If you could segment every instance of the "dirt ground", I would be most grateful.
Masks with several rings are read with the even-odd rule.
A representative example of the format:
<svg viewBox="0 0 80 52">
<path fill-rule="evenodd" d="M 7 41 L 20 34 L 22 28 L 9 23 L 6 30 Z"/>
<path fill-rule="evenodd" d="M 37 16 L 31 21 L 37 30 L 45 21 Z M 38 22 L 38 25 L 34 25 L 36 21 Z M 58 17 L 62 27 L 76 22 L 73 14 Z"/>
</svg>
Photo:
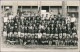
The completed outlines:
<svg viewBox="0 0 80 52">
<path fill-rule="evenodd" d="M 56 49 L 54 50 L 58 49 L 61 50 L 59 49 L 63 50 L 61 49 L 72 49 L 70 50 L 75 49 L 79 48 L 77 47 L 79 46 L 74 47 L 76 46 L 61 46 L 49 45 L 15 45 L 7 44 L 3 41 L 5 41 L 5 37 L 1 37 L 1 50 L 3 51 L 16 50 L 20 51 L 25 50 L 31 50 L 29 49 L 33 50 L 37 50 L 40 49 L 38 50 L 42 49 L 40 50 L 45 49 L 43 50 L 47 49 L 48 50 L 49 49 L 51 50 Z"/>
</svg>

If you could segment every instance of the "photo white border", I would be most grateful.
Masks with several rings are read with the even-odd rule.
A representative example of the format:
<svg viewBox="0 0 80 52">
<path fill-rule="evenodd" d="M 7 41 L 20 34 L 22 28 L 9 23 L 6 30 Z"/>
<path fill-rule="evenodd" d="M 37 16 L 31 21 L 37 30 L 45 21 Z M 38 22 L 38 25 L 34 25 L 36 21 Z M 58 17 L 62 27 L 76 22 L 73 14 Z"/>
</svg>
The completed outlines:
<svg viewBox="0 0 80 52">
<path fill-rule="evenodd" d="M 18 49 L 14 50 L 15 49 L 10 49 L 7 51 L 1 51 L 4 52 L 80 52 L 80 34 L 79 36 L 80 32 L 80 23 L 79 25 L 80 21 L 80 14 L 79 12 L 78 22 L 78 49 L 25 49 L 27 50 L 22 49 Z M 80 0 L 38 0 L 40 1 L 79 1 L 79 4 L 80 2 Z M 2 20 L 1 15 L 1 5 L 0 3 L 0 25 L 2 23 L 1 18 Z M 1 33 L 2 26 L 0 26 L 0 47 L 1 45 L 1 35 L 2 31 Z M 19 1 L 17 0 L 2 0 L 0 2 L 1 3 L 1 2 L 2 1 Z M 38 1 L 36 0 L 19 0 L 20 1 Z M 80 12 L 80 4 L 79 5 L 79 10 Z"/>
</svg>

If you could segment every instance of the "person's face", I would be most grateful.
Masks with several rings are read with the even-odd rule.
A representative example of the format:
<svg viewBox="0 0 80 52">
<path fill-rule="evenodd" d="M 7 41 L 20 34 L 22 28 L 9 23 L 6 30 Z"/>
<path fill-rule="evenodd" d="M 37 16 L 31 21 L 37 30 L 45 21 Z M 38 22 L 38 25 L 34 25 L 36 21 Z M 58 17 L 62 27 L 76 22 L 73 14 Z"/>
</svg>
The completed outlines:
<svg viewBox="0 0 80 52">
<path fill-rule="evenodd" d="M 17 28 L 17 26 L 14 27 Z"/>
<path fill-rule="evenodd" d="M 73 28 L 76 29 L 76 27 Z"/>
<path fill-rule="evenodd" d="M 26 16 L 24 19 L 26 20 Z"/>
<path fill-rule="evenodd" d="M 64 28 L 66 29 L 66 25 Z"/>
<path fill-rule="evenodd" d="M 13 26 L 12 29 L 14 28 Z"/>
<path fill-rule="evenodd" d="M 64 24 L 64 21 L 61 22 Z"/>
<path fill-rule="evenodd" d="M 21 18 L 24 19 L 24 17 Z"/>
<path fill-rule="evenodd" d="M 15 17 L 18 18 L 18 16 Z"/>
<path fill-rule="evenodd" d="M 36 24 L 36 19 L 35 22 Z"/>
<path fill-rule="evenodd" d="M 6 26 L 3 27 L 6 28 Z"/>
<path fill-rule="evenodd" d="M 59 28 L 61 26 L 59 23 Z"/>
<path fill-rule="evenodd" d="M 10 24 L 9 25 L 10 27 Z"/>
<path fill-rule="evenodd" d="M 27 27 L 24 28 L 27 29 Z"/>
<path fill-rule="evenodd" d="M 44 23 L 46 22 L 44 21 L 43 21 Z"/>
<path fill-rule="evenodd" d="M 53 24 L 52 25 L 53 27 Z"/>
<path fill-rule="evenodd" d="M 38 14 L 35 14 L 35 16 L 38 16 Z"/>
<path fill-rule="evenodd" d="M 78 35 L 75 35 L 75 37 L 78 37 Z"/>
<path fill-rule="evenodd" d="M 35 23 L 34 26 L 35 28 Z"/>
<path fill-rule="evenodd" d="M 53 17 L 56 18 L 56 16 Z"/>
<path fill-rule="evenodd" d="M 12 27 L 11 28 L 12 30 Z"/>
<path fill-rule="evenodd" d="M 52 22 L 54 23 L 54 19 Z"/>
<path fill-rule="evenodd" d="M 57 31 L 57 28 L 56 29 Z"/>
<path fill-rule="evenodd" d="M 70 28 L 71 27 L 67 28 L 70 29 Z"/>
<path fill-rule="evenodd" d="M 47 28 L 47 25 L 46 26 Z"/>
</svg>

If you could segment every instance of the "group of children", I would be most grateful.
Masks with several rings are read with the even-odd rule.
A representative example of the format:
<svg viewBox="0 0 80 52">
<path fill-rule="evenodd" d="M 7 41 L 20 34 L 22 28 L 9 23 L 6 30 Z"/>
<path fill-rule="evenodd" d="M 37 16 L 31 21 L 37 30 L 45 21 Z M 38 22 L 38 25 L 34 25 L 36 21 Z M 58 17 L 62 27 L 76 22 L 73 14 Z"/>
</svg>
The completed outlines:
<svg viewBox="0 0 80 52">
<path fill-rule="evenodd" d="M 77 44 L 78 39 L 77 34 L 76 25 L 71 26 L 73 25 L 71 24 L 70 20 L 66 19 L 68 18 L 60 15 L 60 14 L 52 16 L 54 15 L 50 15 L 50 17 L 48 17 L 48 13 L 45 18 L 44 15 L 40 16 L 40 15 L 33 14 L 30 16 L 25 16 L 25 18 L 22 14 L 22 16 L 18 16 L 18 15 L 13 18 L 10 18 L 10 20 L 8 16 L 8 21 L 6 22 L 4 22 L 4 28 L 3 29 L 5 37 L 6 35 L 6 40 L 13 41 L 17 41 L 19 45 L 20 44 L 26 44 L 24 45 L 29 44 L 37 44 L 41 45 L 39 44 L 44 45 L 48 44 L 47 45 L 49 44 L 50 45 L 57 45 L 57 46 L 61 45 L 70 46 L 70 45 L 77 46 L 78 42 Z"/>
</svg>

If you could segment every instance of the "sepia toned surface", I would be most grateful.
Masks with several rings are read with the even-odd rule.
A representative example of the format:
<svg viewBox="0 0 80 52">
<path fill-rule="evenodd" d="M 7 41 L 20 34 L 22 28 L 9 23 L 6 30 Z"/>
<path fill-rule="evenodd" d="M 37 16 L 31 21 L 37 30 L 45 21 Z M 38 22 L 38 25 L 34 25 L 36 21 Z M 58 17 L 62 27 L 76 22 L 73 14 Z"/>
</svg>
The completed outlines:
<svg viewBox="0 0 80 52">
<path fill-rule="evenodd" d="M 50 10 L 53 10 L 53 15 L 57 15 L 59 11 L 62 14 L 63 13 L 63 15 L 65 14 L 63 12 L 66 10 L 64 8 L 62 8 L 62 1 L 59 1 L 57 2 L 57 1 L 42 1 L 40 2 L 40 1 L 1 1 L 1 9 L 3 10 L 1 12 L 2 12 L 2 15 L 1 16 L 2 16 L 2 19 L 4 17 L 4 14 L 3 11 L 5 11 L 5 9 L 8 6 L 12 7 L 10 8 L 11 10 L 10 11 L 13 12 L 13 16 L 17 15 L 17 10 L 19 7 L 22 7 L 22 8 L 20 8 L 21 9 L 21 11 L 30 11 L 30 9 L 34 12 L 37 13 L 37 11 L 39 10 L 39 7 L 41 7 L 41 6 L 48 6 L 50 8 L 47 10 L 47 12 L 50 12 Z M 26 50 L 26 49 L 36 49 L 36 50 L 39 50 L 39 49 L 43 50 L 43 49 L 46 50 L 46 49 L 51 49 L 51 50 L 54 49 L 55 50 L 55 49 L 63 49 L 64 50 L 64 49 L 78 49 L 78 46 L 65 46 L 65 45 L 62 46 L 63 45 L 55 46 L 55 45 L 33 45 L 31 44 L 31 45 L 20 45 L 18 44 L 18 45 L 11 45 L 11 44 L 7 44 L 3 42 L 5 41 L 5 37 L 2 36 L 1 40 L 2 39 L 1 42 L 2 44 L 1 44 L 2 50 L 7 50 L 7 48 L 10 48 L 11 50 L 13 50 L 12 48 L 14 48 L 15 50 L 17 50 L 17 47 L 21 52 L 22 50 Z M 68 12 L 70 14 L 70 16 L 72 16 L 72 14 L 75 14 L 75 17 L 76 17 L 77 21 L 76 25 L 77 27 L 76 28 L 78 28 L 78 18 L 80 17 L 78 15 L 79 15 L 79 2 L 77 1 L 75 2 L 75 1 L 67 1 L 67 9 L 66 12 Z M 26 8 L 28 6 L 30 7 L 33 6 L 32 9 L 31 8 Z M 42 11 L 44 7 L 41 8 Z M 36 6 L 36 8 L 33 7 Z M 56 7 L 53 7 L 53 6 L 56 6 Z M 75 3 L 77 3 L 76 5 Z M 58 8 L 60 9 L 58 10 Z M 21 48 L 22 50 L 20 50 Z M 23 6 L 26 6 L 26 7 Z M 60 5 L 60 8 L 59 8 Z M 26 3 L 28 3 L 26 4 Z M 63 9 L 64 9 L 64 10 Z M 62 11 L 63 10 L 63 11 Z M 67 14 L 67 13 L 66 13 Z"/>
</svg>

